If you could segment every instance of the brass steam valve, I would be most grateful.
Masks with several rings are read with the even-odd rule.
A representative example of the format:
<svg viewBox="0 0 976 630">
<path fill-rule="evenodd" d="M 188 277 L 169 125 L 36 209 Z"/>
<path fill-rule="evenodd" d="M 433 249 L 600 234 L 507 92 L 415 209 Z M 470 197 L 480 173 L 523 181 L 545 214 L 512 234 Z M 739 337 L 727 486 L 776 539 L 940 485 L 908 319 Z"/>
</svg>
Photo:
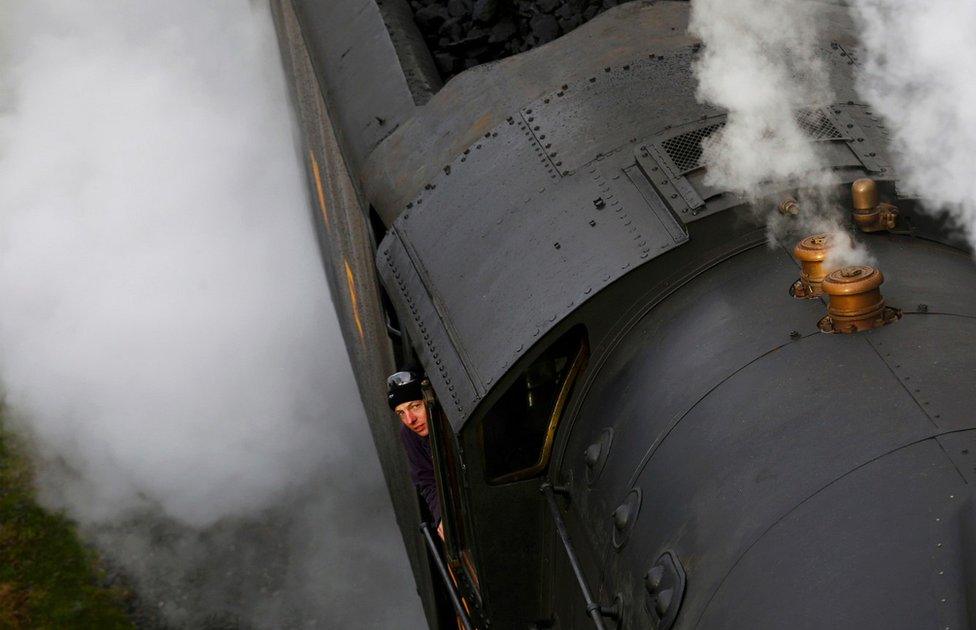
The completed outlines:
<svg viewBox="0 0 976 630">
<path fill-rule="evenodd" d="M 821 284 L 828 272 L 825 263 L 829 250 L 833 243 L 833 237 L 828 234 L 817 234 L 803 239 L 794 247 L 794 255 L 801 266 L 801 276 L 792 286 L 790 292 L 796 299 L 814 299 L 822 295 L 822 288 Z"/>
<path fill-rule="evenodd" d="M 822 283 L 823 292 L 829 296 L 828 315 L 821 319 L 818 325 L 821 331 L 835 333 L 854 333 L 886 325 L 900 318 L 902 311 L 886 306 L 879 287 L 885 281 L 880 270 L 870 266 L 848 266 L 831 272 L 824 279 Z"/>
<path fill-rule="evenodd" d="M 853 220 L 860 230 L 864 232 L 874 232 L 894 229 L 898 214 L 897 206 L 879 201 L 876 182 L 868 178 L 862 178 L 853 182 L 851 190 L 853 210 L 852 214 Z"/>
</svg>

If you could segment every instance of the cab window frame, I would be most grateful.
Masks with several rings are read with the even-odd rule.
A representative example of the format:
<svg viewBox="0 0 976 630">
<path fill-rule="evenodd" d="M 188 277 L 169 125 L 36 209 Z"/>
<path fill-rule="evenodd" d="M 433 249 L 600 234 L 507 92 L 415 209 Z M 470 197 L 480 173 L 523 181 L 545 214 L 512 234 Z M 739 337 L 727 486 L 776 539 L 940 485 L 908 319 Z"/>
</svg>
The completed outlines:
<svg viewBox="0 0 976 630">
<path fill-rule="evenodd" d="M 506 396 L 518 385 L 527 378 L 528 371 L 540 361 L 552 357 L 548 354 L 560 344 L 575 341 L 575 349 L 567 355 L 568 364 L 564 375 L 558 384 L 546 425 L 538 455 L 531 465 L 498 474 L 491 474 L 488 463 L 491 453 L 492 445 L 486 435 L 486 426 L 495 419 L 491 411 L 482 418 L 479 429 L 485 468 L 485 479 L 489 485 L 498 485 L 511 483 L 540 476 L 545 472 L 551 459 L 555 441 L 556 434 L 566 410 L 574 388 L 586 366 L 589 358 L 589 346 L 587 330 L 582 324 L 573 327 L 551 343 L 519 377 L 508 388 L 502 398 Z M 494 410 L 502 399 L 495 403 Z"/>
</svg>

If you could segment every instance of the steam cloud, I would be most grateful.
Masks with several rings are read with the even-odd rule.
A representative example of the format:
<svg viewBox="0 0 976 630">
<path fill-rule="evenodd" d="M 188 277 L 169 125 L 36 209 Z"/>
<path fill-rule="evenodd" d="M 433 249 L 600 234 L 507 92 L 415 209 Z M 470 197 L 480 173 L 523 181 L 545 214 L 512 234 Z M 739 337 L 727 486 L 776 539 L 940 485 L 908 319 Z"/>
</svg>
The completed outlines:
<svg viewBox="0 0 976 630">
<path fill-rule="evenodd" d="M 348 365 L 315 245 L 270 14 L 263 4 L 229 0 L 78 3 L 71 0 L 5 0 L 0 6 L 0 46 L 0 374 L 6 406 L 38 451 L 41 499 L 50 506 L 67 510 L 139 588 L 145 625 L 171 623 L 202 627 L 218 618 L 271 627 L 408 627 L 421 625 L 417 602 Z"/>
<path fill-rule="evenodd" d="M 976 248 L 976 168 L 973 157 L 976 146 L 976 121 L 971 110 L 976 98 L 976 87 L 972 80 L 972 69 L 976 64 L 976 44 L 972 38 L 976 28 L 976 5 L 965 0 L 936 0 L 925 2 L 914 0 L 856 0 L 850 9 L 860 25 L 863 69 L 859 76 L 858 90 L 883 117 L 891 131 L 898 173 L 906 189 L 920 198 L 926 208 L 934 213 L 947 213 L 966 234 L 971 244 Z"/>
<path fill-rule="evenodd" d="M 701 38 L 704 45 L 694 69 L 698 82 L 698 99 L 727 109 L 727 124 L 702 142 L 703 162 L 707 164 L 706 183 L 743 196 L 766 223 L 770 243 L 792 247 L 792 238 L 817 233 L 834 234 L 830 265 L 840 266 L 870 261 L 866 251 L 849 237 L 843 229 L 835 197 L 836 181 L 814 144 L 801 128 L 797 118 L 810 109 L 826 106 L 834 100 L 828 70 L 818 52 L 821 40 L 819 30 L 821 6 L 807 0 L 784 0 L 772 3 L 761 0 L 692 0 L 689 31 Z M 780 198 L 771 195 L 776 190 L 797 188 L 801 211 L 799 217 L 784 217 L 775 210 Z"/>
<path fill-rule="evenodd" d="M 794 116 L 796 110 L 822 106 L 833 101 L 828 74 L 817 54 L 816 4 L 800 0 L 789 0 L 772 3 L 756 0 L 695 0 L 692 4 L 689 30 L 701 38 L 705 45 L 694 71 L 699 81 L 698 97 L 728 110 L 726 127 L 711 136 L 703 147 L 709 182 L 729 190 L 754 198 L 769 181 L 798 181 L 813 185 L 830 183 L 813 145 L 801 130 Z"/>
</svg>

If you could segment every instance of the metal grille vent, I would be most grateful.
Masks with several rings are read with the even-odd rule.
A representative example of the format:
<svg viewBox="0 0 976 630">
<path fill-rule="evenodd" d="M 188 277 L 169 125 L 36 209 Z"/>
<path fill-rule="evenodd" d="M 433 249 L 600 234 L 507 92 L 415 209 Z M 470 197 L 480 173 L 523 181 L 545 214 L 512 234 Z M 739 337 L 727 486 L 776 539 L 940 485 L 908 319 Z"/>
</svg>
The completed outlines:
<svg viewBox="0 0 976 630">
<path fill-rule="evenodd" d="M 707 137 L 725 125 L 725 121 L 702 127 L 662 141 L 661 145 L 673 162 L 680 174 L 689 172 L 699 167 L 702 153 L 701 143 L 703 139 Z"/>
<path fill-rule="evenodd" d="M 795 113 L 795 119 L 801 131 L 810 137 L 813 141 L 832 140 L 844 140 L 844 136 L 827 117 L 823 112 L 818 109 L 812 110 L 800 110 Z"/>
<path fill-rule="evenodd" d="M 673 162 L 679 174 L 685 174 L 702 166 L 701 161 L 702 152 L 701 143 L 703 139 L 725 126 L 725 121 L 701 127 L 661 141 L 661 146 Z M 817 109 L 796 111 L 794 115 L 799 129 L 813 141 L 845 140 L 846 136 L 840 132 L 823 111 Z"/>
</svg>

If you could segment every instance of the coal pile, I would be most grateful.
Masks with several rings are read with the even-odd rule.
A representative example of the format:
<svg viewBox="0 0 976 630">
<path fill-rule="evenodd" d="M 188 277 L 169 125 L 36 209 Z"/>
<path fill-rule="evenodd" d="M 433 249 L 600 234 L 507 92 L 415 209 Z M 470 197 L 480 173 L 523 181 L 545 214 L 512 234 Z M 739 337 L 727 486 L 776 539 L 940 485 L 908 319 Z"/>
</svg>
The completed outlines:
<svg viewBox="0 0 976 630">
<path fill-rule="evenodd" d="M 572 30 L 607 9 L 619 4 L 621 0 L 409 0 L 416 22 L 444 79 L 477 65 L 509 56 L 546 43 Z"/>
</svg>

